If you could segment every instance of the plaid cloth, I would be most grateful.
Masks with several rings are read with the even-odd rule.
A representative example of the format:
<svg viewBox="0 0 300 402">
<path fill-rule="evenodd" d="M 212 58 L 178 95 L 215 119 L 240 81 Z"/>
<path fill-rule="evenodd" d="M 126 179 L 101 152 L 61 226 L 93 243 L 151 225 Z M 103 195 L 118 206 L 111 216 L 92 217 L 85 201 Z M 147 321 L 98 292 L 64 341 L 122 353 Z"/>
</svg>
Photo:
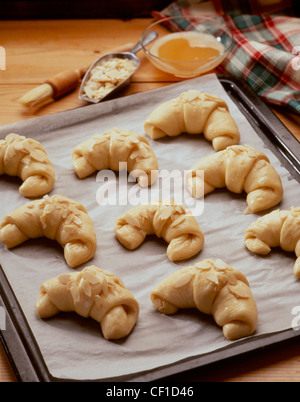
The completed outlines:
<svg viewBox="0 0 300 402">
<path fill-rule="evenodd" d="M 220 72 L 227 73 L 246 81 L 259 96 L 271 104 L 285 106 L 296 113 L 300 113 L 300 18 L 274 15 L 255 15 L 226 14 L 213 17 L 220 20 L 220 25 L 225 23 L 234 35 L 234 47 L 223 63 L 218 68 Z M 195 0 L 179 0 L 160 12 L 154 11 L 153 16 L 159 19 L 169 16 L 176 16 L 195 17 Z M 171 30 L 189 30 L 187 24 L 181 26 L 172 24 Z"/>
</svg>

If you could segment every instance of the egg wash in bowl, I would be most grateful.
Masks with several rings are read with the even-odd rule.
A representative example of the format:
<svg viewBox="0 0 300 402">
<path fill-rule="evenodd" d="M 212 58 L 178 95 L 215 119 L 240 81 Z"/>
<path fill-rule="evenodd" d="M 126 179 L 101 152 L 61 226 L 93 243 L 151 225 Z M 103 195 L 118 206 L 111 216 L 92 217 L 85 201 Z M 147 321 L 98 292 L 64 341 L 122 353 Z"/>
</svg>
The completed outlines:
<svg viewBox="0 0 300 402">
<path fill-rule="evenodd" d="M 157 40 L 153 45 L 151 49 L 151 53 L 156 56 L 163 59 L 175 61 L 181 61 L 186 62 L 206 60 L 206 59 L 213 58 L 224 52 L 224 45 L 216 39 L 216 38 L 209 34 L 198 32 L 179 32 L 177 33 L 172 33 Z"/>
</svg>

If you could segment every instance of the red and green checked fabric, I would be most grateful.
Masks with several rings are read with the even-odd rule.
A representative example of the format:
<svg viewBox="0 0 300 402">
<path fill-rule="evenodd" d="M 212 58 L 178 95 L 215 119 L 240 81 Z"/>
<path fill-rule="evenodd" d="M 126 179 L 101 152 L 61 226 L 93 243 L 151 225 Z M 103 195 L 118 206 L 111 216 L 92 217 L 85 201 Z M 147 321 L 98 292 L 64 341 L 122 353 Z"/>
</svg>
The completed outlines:
<svg viewBox="0 0 300 402">
<path fill-rule="evenodd" d="M 300 114 L 300 18 L 283 16 L 235 15 L 230 14 L 217 16 L 221 26 L 224 22 L 234 35 L 234 45 L 231 52 L 219 68 L 221 72 L 230 74 L 235 77 L 245 80 L 260 97 L 271 104 L 285 106 L 295 112 Z M 195 17 L 189 0 L 179 0 L 161 12 L 153 12 L 153 16 L 159 19 L 169 16 L 176 16 Z M 171 30 L 189 30 L 185 23 L 183 26 L 172 25 Z"/>
</svg>

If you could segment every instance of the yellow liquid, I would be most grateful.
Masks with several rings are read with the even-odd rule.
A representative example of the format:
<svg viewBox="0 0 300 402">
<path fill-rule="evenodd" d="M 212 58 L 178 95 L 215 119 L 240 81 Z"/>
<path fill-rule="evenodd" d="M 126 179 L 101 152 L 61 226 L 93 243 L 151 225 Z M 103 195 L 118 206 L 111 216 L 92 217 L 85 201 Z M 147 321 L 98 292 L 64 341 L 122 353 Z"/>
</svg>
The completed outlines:
<svg viewBox="0 0 300 402">
<path fill-rule="evenodd" d="M 216 67 L 222 60 L 222 55 L 224 51 L 224 47 L 221 43 L 217 41 L 215 37 L 207 33 L 190 31 L 186 32 L 180 32 L 168 34 L 158 39 L 151 47 L 151 53 L 159 58 L 151 60 L 157 67 L 166 72 L 174 74 L 178 76 L 194 76 L 204 72 L 209 71 Z"/>
<path fill-rule="evenodd" d="M 162 58 L 174 61 L 181 61 L 185 62 L 192 61 L 198 61 L 218 56 L 221 52 L 217 49 L 209 46 L 191 46 L 189 40 L 182 38 L 174 38 L 167 41 L 160 46 L 157 50 L 158 56 Z"/>
</svg>

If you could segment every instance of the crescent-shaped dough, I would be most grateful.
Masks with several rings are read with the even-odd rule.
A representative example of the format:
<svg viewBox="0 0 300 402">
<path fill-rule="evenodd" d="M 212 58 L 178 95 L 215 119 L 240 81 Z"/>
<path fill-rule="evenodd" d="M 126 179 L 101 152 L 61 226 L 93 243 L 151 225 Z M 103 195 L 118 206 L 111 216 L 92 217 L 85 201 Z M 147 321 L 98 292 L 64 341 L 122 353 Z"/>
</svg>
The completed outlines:
<svg viewBox="0 0 300 402">
<path fill-rule="evenodd" d="M 23 182 L 19 189 L 20 194 L 28 198 L 39 197 L 48 194 L 53 188 L 55 181 L 55 175 L 53 166 L 43 146 L 36 140 L 12 133 L 6 136 L 4 140 L 0 140 L 0 175 L 6 174 L 10 176 L 19 176 Z"/>
<path fill-rule="evenodd" d="M 116 237 L 123 246 L 130 250 L 134 250 L 142 244 L 147 235 L 155 235 L 159 238 L 163 238 L 168 244 L 167 252 L 168 258 L 172 261 L 176 261 L 186 259 L 192 257 L 202 250 L 204 242 L 204 236 L 195 218 L 187 208 L 172 202 L 167 203 L 161 201 L 157 203 L 137 206 L 122 214 L 116 221 L 114 226 Z"/>
<path fill-rule="evenodd" d="M 128 130 L 120 130 L 116 128 L 101 134 L 96 134 L 90 139 L 78 145 L 73 151 L 72 156 L 74 169 L 79 178 L 85 178 L 98 170 L 109 169 L 115 171 L 119 171 L 125 163 L 128 172 L 135 177 L 141 186 L 144 187 L 151 185 L 156 179 L 158 175 L 158 164 L 157 159 L 145 136 L 133 132 Z"/>
<path fill-rule="evenodd" d="M 219 326 L 223 327 L 224 336 L 229 340 L 233 340 L 248 336 L 254 333 L 256 329 L 258 319 L 257 306 L 245 275 L 234 269 L 220 259 L 214 260 L 210 259 L 206 259 L 192 266 L 185 267 L 175 272 L 163 280 L 155 287 L 151 293 L 151 299 L 154 306 L 158 311 L 164 314 L 174 314 L 180 309 L 196 308 L 201 312 L 206 314 L 213 315 L 215 321 Z"/>
<path fill-rule="evenodd" d="M 228 146 L 238 144 L 240 140 L 240 136 L 238 128 L 231 114 L 225 101 L 219 97 L 200 92 L 196 90 L 188 90 L 176 98 L 163 103 L 153 110 L 144 123 L 144 127 L 146 134 L 154 140 L 167 136 L 174 137 L 182 133 L 195 134 L 203 134 L 206 139 L 212 142 L 213 147 L 217 151 L 225 149 Z"/>
<path fill-rule="evenodd" d="M 0 240 L 10 249 L 20 244 L 29 239 L 35 239 L 41 237 L 45 237 L 57 241 L 64 249 L 64 256 L 69 266 L 75 267 L 89 260 L 94 256 L 97 245 L 96 235 L 93 223 L 84 206 L 79 203 L 61 195 L 55 195 L 51 197 L 45 195 L 42 199 L 29 202 L 10 213 L 5 216 L 0 224 Z"/>
<path fill-rule="evenodd" d="M 75 312 L 79 315 L 86 318 L 90 317 L 100 323 L 103 335 L 105 339 L 118 339 L 127 336 L 132 330 L 136 323 L 139 312 L 139 307 L 138 303 L 132 294 L 125 286 L 121 279 L 112 273 L 94 266 L 90 266 L 77 273 L 70 273 L 62 274 L 57 277 L 47 280 L 41 285 L 38 297 L 36 303 L 36 310 L 39 317 L 45 319 L 53 316 L 61 312 Z"/>
<path fill-rule="evenodd" d="M 280 177 L 265 154 L 247 145 L 236 145 L 229 147 L 222 151 L 207 156 L 202 159 L 191 168 L 187 175 L 187 186 L 189 191 L 193 197 L 199 198 L 213 191 L 217 188 L 221 188 L 226 187 L 229 191 L 240 194 L 244 191 L 247 193 L 247 201 L 248 207 L 253 213 L 268 209 L 276 205 L 281 201 L 283 194 L 283 189 Z M 203 171 L 204 173 L 204 184 L 203 181 Z"/>
<path fill-rule="evenodd" d="M 244 239 L 246 247 L 251 251 L 257 254 L 264 255 L 268 255 L 273 247 L 281 247 L 284 251 L 291 252 L 295 252 L 297 259 L 294 266 L 294 275 L 300 280 L 300 208 L 293 207 L 289 210 L 277 210 L 267 214 L 251 224 L 245 232 Z"/>
</svg>

